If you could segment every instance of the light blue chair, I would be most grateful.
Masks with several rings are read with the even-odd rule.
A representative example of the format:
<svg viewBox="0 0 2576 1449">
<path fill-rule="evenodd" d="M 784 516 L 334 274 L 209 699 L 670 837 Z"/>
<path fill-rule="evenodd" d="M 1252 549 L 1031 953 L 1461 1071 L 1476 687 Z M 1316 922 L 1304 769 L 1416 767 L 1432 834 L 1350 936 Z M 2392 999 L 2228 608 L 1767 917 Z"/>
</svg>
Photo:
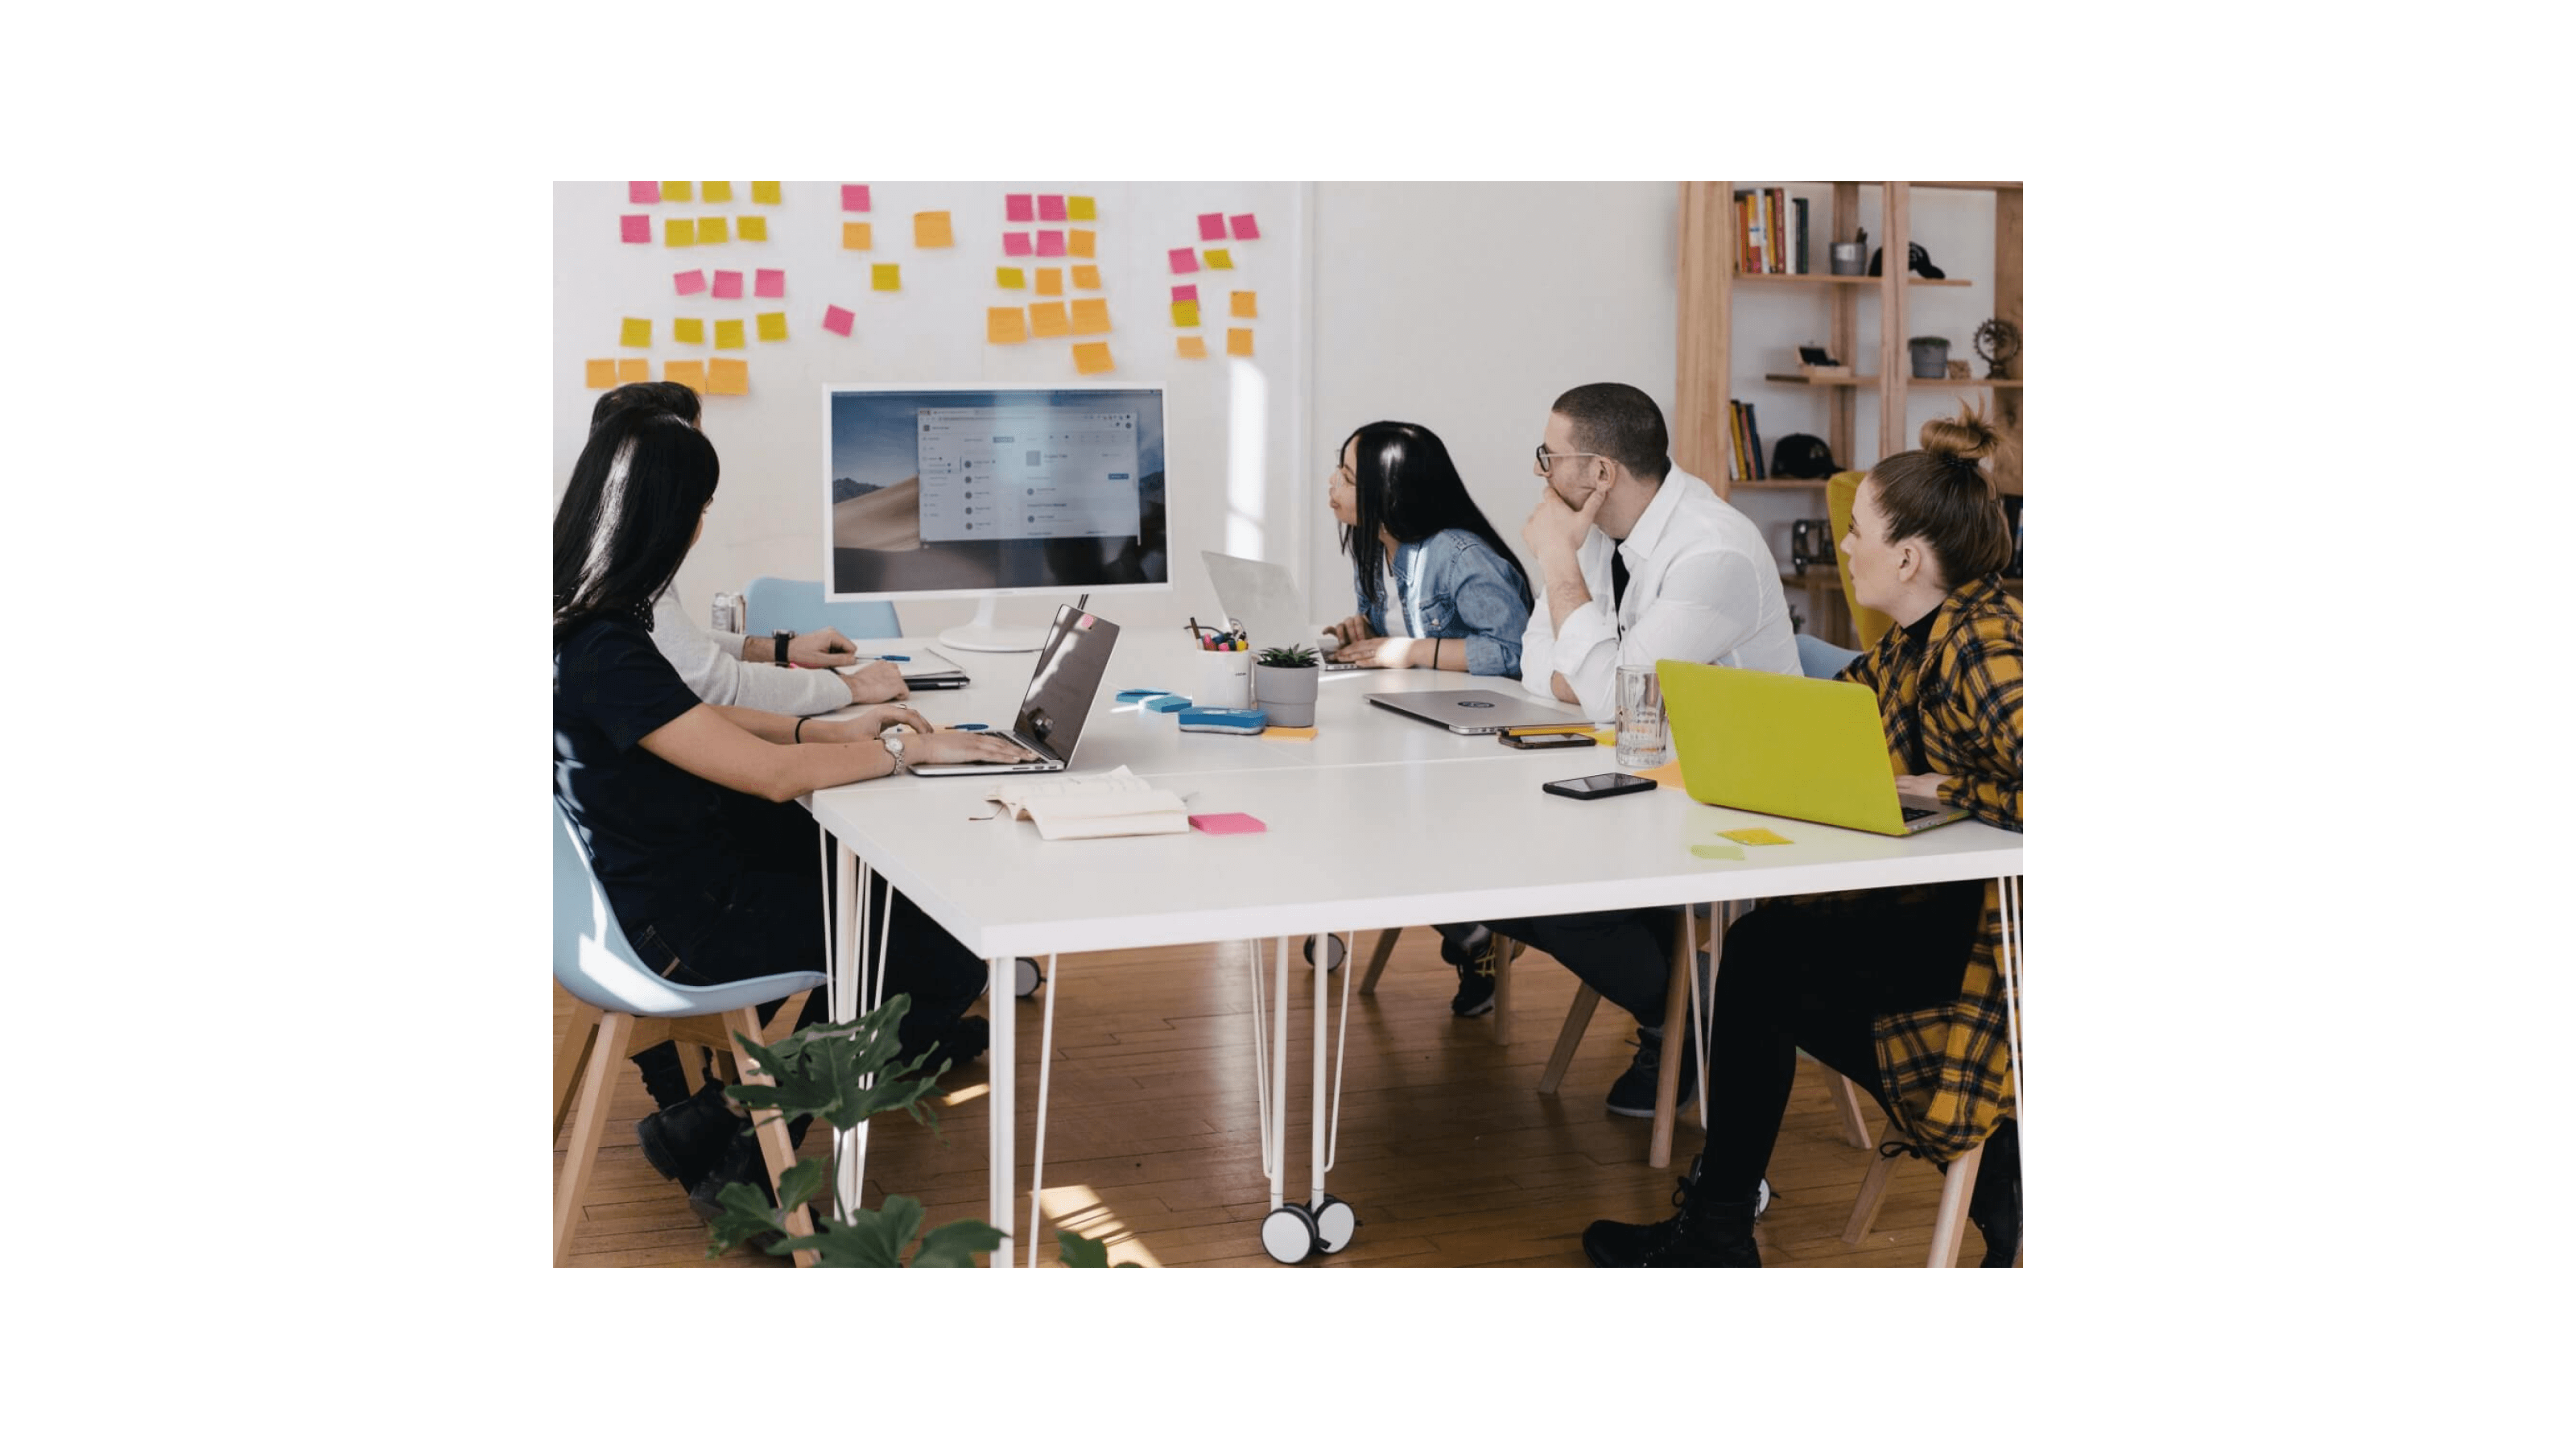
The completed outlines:
<svg viewBox="0 0 2576 1449">
<path fill-rule="evenodd" d="M 1858 657 L 1861 651 L 1844 648 L 1808 634 L 1798 633 L 1794 637 L 1802 672 L 1806 677 L 1816 679 L 1833 679 L 1852 660 Z"/>
<path fill-rule="evenodd" d="M 573 1022 L 558 1044 L 555 1061 L 555 1135 L 579 1099 L 574 1131 L 555 1196 L 554 1264 L 563 1267 L 602 1144 L 613 1080 L 632 1052 L 652 1043 L 637 1039 L 639 1018 L 680 1046 L 686 1063 L 700 1045 L 731 1053 L 741 1082 L 765 1085 L 770 1079 L 731 1039 L 733 1032 L 765 1042 L 756 1007 L 825 986 L 821 971 L 786 972 L 713 987 L 686 987 L 664 980 L 645 967 L 626 939 L 572 824 L 557 801 L 554 808 L 554 973 L 556 982 L 580 1004 Z M 795 1160 L 783 1118 L 773 1111 L 756 1127 L 773 1185 Z M 810 1235 L 810 1217 L 801 1205 L 789 1219 L 793 1236 Z M 812 1254 L 799 1253 L 798 1266 L 811 1266 Z"/>
<path fill-rule="evenodd" d="M 902 633 L 895 606 L 888 602 L 826 604 L 820 582 L 763 576 L 753 579 L 744 591 L 749 626 L 741 632 L 763 635 L 784 628 L 800 634 L 829 626 L 851 639 L 900 637 Z"/>
</svg>

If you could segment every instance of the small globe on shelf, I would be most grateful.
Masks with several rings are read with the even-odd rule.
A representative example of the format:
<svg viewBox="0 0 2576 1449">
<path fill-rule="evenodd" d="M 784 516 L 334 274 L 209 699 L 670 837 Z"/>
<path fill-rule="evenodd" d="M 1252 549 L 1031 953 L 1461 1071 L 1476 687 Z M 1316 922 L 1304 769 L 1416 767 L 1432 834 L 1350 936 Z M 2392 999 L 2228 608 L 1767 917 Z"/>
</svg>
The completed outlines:
<svg viewBox="0 0 2576 1449">
<path fill-rule="evenodd" d="M 2017 356 L 2021 349 L 2021 334 L 2016 324 L 1994 317 L 1979 327 L 1972 341 L 1977 356 L 1989 364 L 1988 379 L 2005 378 L 2005 365 Z"/>
</svg>

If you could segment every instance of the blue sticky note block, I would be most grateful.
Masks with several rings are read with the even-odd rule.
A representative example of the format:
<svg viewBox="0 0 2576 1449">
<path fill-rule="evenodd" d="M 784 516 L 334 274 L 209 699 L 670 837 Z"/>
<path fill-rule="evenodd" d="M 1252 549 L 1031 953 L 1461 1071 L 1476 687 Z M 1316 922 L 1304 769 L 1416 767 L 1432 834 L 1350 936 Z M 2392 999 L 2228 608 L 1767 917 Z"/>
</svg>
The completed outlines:
<svg viewBox="0 0 2576 1449">
<path fill-rule="evenodd" d="M 983 723 L 961 723 L 950 727 L 956 730 L 963 731 L 988 731 L 990 726 Z"/>
<path fill-rule="evenodd" d="M 1128 689 L 1117 692 L 1116 699 L 1117 703 L 1137 703 L 1169 694 L 1169 691 L 1158 689 Z"/>
<path fill-rule="evenodd" d="M 1190 708 L 1192 702 L 1187 696 L 1171 695 L 1163 695 L 1147 700 L 1144 707 L 1152 712 L 1173 713 Z"/>
<path fill-rule="evenodd" d="M 1266 712 L 1257 708 L 1240 710 L 1224 709 L 1192 709 L 1181 712 L 1178 723 L 1182 731 L 1236 734 L 1259 734 L 1268 724 Z"/>
</svg>

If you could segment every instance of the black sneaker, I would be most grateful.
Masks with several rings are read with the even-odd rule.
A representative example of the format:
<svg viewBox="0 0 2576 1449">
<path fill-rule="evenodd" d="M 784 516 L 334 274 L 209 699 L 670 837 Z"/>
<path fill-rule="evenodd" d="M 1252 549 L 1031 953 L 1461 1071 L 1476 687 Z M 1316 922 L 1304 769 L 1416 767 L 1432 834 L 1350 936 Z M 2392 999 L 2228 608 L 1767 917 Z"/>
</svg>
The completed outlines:
<svg viewBox="0 0 2576 1449">
<path fill-rule="evenodd" d="M 1450 1004 L 1453 1015 L 1468 1019 L 1486 1014 L 1494 1009 L 1496 971 L 1505 960 L 1517 957 L 1523 948 L 1517 940 L 1510 943 L 1508 959 L 1500 953 L 1500 939 L 1480 924 L 1458 942 L 1444 937 L 1440 955 L 1458 972 L 1460 984 Z"/>
<path fill-rule="evenodd" d="M 1631 1065 L 1613 1085 L 1606 1098 L 1609 1113 L 1634 1118 L 1651 1118 L 1655 1112 L 1657 1080 L 1664 1037 L 1660 1030 L 1639 1028 L 1639 1045 Z M 1693 1102 L 1696 1090 L 1696 1057 L 1684 1042 L 1676 1099 L 1676 1112 Z"/>
<path fill-rule="evenodd" d="M 688 1206 L 701 1222 L 712 1224 L 723 1211 L 718 1199 L 725 1186 L 737 1182 L 757 1187 L 766 1202 L 774 1208 L 777 1199 L 769 1178 L 763 1155 L 756 1138 L 746 1133 L 729 1144 L 716 1164 L 689 1189 Z M 755 1234 L 748 1242 L 754 1250 L 764 1252 L 781 1238 L 775 1231 Z"/>
<path fill-rule="evenodd" d="M 732 1140 L 742 1135 L 750 1125 L 746 1118 L 735 1115 L 726 1104 L 723 1083 L 710 1081 L 696 1093 L 676 1105 L 639 1120 L 634 1128 L 645 1158 L 661 1175 L 693 1188 L 725 1154 Z"/>
<path fill-rule="evenodd" d="M 1760 1267 L 1760 1259 L 1752 1232 L 1757 1198 L 1718 1201 L 1709 1197 L 1696 1185 L 1703 1158 L 1695 1155 L 1690 1176 L 1679 1179 L 1671 1200 L 1678 1210 L 1674 1217 L 1652 1224 L 1630 1224 L 1607 1220 L 1594 1221 L 1581 1236 L 1586 1256 L 1593 1265 L 1605 1267 Z"/>
</svg>

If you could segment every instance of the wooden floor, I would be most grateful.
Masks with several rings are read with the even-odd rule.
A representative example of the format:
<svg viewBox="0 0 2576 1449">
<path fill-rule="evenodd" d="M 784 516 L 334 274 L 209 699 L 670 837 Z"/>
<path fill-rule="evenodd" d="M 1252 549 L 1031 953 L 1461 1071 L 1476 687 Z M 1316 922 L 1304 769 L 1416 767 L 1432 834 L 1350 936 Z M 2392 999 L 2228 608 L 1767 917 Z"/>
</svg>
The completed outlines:
<svg viewBox="0 0 2576 1449">
<path fill-rule="evenodd" d="M 1374 997 L 1352 994 L 1339 1153 L 1328 1184 L 1361 1218 L 1352 1247 L 1306 1266 L 1584 1266 L 1578 1235 L 1592 1219 L 1658 1220 L 1700 1140 L 1695 1107 L 1685 1112 L 1670 1169 L 1644 1165 L 1649 1122 L 1607 1115 L 1601 1098 L 1632 1055 L 1633 1021 L 1603 1003 L 1558 1096 L 1534 1090 L 1577 984 L 1556 962 L 1533 951 L 1515 965 L 1515 1043 L 1494 1046 L 1491 1019 L 1457 1020 L 1446 1007 L 1456 983 L 1429 929 L 1406 930 Z M 1055 1261 L 1055 1226 L 1110 1240 L 1112 1262 L 1276 1268 L 1256 1239 L 1269 1199 L 1260 1160 L 1247 949 L 1240 945 L 1068 956 L 1040 996 L 1018 1003 L 1020 1214 L 1025 1221 L 1043 1001 L 1057 998 L 1041 1263 Z M 1941 1178 L 1921 1161 L 1899 1162 L 1875 1232 L 1858 1248 L 1839 1240 L 1869 1156 L 1844 1139 L 1825 1092 L 1826 1071 L 1805 1060 L 1769 1172 L 1776 1200 L 1756 1232 L 1766 1266 L 1922 1266 Z M 651 1104 L 632 1069 L 622 1071 L 595 1183 L 573 1246 L 573 1263 L 591 1266 L 785 1266 L 745 1248 L 708 1264 L 705 1233 L 678 1188 L 642 1161 L 632 1124 Z M 946 1075 L 939 1135 L 898 1115 L 876 1119 L 867 1163 L 866 1203 L 897 1191 L 924 1201 L 929 1226 L 985 1212 L 986 1072 L 981 1061 Z M 1291 976 L 1289 1194 L 1301 1200 L 1308 1186 L 1311 980 L 1301 963 Z M 803 1155 L 826 1154 L 828 1133 L 810 1134 Z M 556 991 L 556 1032 L 566 1027 L 571 1001 Z M 1962 1254 L 1971 1263 L 1983 1249 L 1971 1227 Z M 1373 936 L 1362 934 L 1353 971 L 1364 968 Z"/>
</svg>

